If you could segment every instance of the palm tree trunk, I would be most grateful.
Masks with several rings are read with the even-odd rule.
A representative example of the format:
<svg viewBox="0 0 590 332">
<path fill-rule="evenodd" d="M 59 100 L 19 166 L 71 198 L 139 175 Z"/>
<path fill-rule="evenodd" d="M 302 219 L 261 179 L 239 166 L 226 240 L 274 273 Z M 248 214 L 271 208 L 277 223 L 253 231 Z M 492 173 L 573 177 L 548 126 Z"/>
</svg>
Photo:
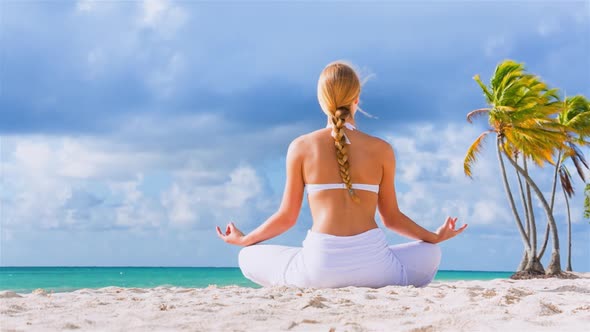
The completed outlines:
<svg viewBox="0 0 590 332">
<path fill-rule="evenodd" d="M 554 203 L 555 199 L 556 188 L 557 180 L 558 170 L 561 164 L 562 151 L 559 149 L 557 161 L 555 166 L 553 180 L 551 197 L 550 206 L 551 212 L 553 212 Z M 543 256 L 547 246 L 548 242 L 550 226 L 548 221 L 545 231 L 543 243 L 538 255 L 539 261 Z"/>
<path fill-rule="evenodd" d="M 535 221 L 534 216 L 534 211 L 532 203 L 532 198 L 530 186 L 527 182 L 525 185 L 526 189 L 526 195 L 527 201 L 526 205 L 529 212 L 529 239 L 531 243 L 531 247 L 533 248 L 533 253 L 536 257 L 537 242 L 537 238 Z M 526 174 L 528 175 L 528 167 L 527 162 L 525 157 L 523 160 L 523 167 Z"/>
<path fill-rule="evenodd" d="M 517 177 L 519 186 L 519 191 L 521 198 L 523 209 L 526 219 L 526 232 L 530 240 L 530 225 L 529 221 L 530 219 L 528 206 L 527 206 L 521 177 L 519 173 L 517 171 L 516 173 Z M 515 161 L 518 162 L 518 160 Z"/>
<path fill-rule="evenodd" d="M 529 212 L 525 197 L 524 192 L 522 181 L 520 175 L 517 171 L 516 174 L 518 179 L 519 189 L 520 194 L 526 221 L 526 233 L 530 241 L 530 231 Z M 520 272 L 525 270 L 529 262 L 528 249 L 525 249 L 522 260 L 517 269 L 516 272 Z"/>
<path fill-rule="evenodd" d="M 523 258 L 517 269 L 517 272 L 525 271 L 536 274 L 544 274 L 545 272 L 541 262 L 536 257 L 536 228 L 534 224 L 534 211 L 532 207 L 531 199 L 530 186 L 526 183 L 527 195 L 525 199 L 525 192 L 523 188 L 522 179 L 518 170 L 516 173 L 518 181 L 521 199 L 526 218 L 526 231 L 529 241 L 531 249 L 523 254 Z M 526 158 L 523 158 L 524 169 L 528 172 Z M 515 160 L 518 164 L 517 156 L 515 156 Z"/>
<path fill-rule="evenodd" d="M 547 246 L 548 242 L 550 229 L 550 225 L 549 222 L 547 222 L 545 230 L 544 238 L 543 243 L 540 250 L 539 251 L 538 257 L 540 260 L 543 256 Z"/>
<path fill-rule="evenodd" d="M 508 181 L 505 167 L 503 159 L 501 152 L 502 147 L 501 146 L 502 142 L 500 137 L 498 137 L 496 146 L 497 150 L 497 155 L 501 171 L 504 186 L 508 200 L 514 216 L 515 220 L 526 250 L 530 250 L 530 245 L 528 237 L 524 229 L 513 198 Z"/>
<path fill-rule="evenodd" d="M 536 184 L 524 170 L 510 158 L 510 156 L 504 153 L 509 161 L 524 178 L 525 180 L 531 187 L 537 196 L 543 207 L 547 215 L 550 225 L 553 239 L 552 243 L 553 245 L 551 258 L 549 264 L 548 264 L 546 273 L 550 275 L 556 275 L 561 273 L 560 255 L 559 240 L 557 228 L 556 223 L 551 210 L 548 203 L 539 188 Z M 500 145 L 497 146 L 500 148 Z"/>
<path fill-rule="evenodd" d="M 519 272 L 524 271 L 529 261 L 528 256 L 528 250 L 525 248 L 522 259 L 517 268 L 516 272 Z"/>
<path fill-rule="evenodd" d="M 528 271 L 542 274 L 546 273 L 540 261 L 537 257 L 537 232 L 534 211 L 532 203 L 531 187 L 527 182 L 526 185 L 527 206 L 529 213 L 529 238 L 531 245 L 531 249 L 529 255 L 529 260 L 525 269 Z M 525 157 L 523 160 L 524 171 L 528 177 L 528 167 L 527 162 Z"/>
<path fill-rule="evenodd" d="M 566 271 L 572 271 L 571 260 L 571 250 L 572 246 L 571 231 L 571 218 L 569 200 L 567 195 L 564 190 L 564 194 L 566 205 L 567 210 L 568 226 L 568 251 L 567 264 Z"/>
</svg>

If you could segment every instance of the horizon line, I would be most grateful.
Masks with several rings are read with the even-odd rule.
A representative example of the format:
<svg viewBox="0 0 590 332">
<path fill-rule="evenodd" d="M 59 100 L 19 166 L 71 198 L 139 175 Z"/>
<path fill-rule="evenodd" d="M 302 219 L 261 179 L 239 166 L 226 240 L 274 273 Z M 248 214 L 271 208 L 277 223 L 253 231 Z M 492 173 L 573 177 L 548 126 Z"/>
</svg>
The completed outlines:
<svg viewBox="0 0 590 332">
<path fill-rule="evenodd" d="M 219 268 L 224 269 L 228 268 L 235 269 L 239 269 L 239 266 L 151 266 L 129 265 L 114 266 L 102 265 L 48 265 L 26 266 L 20 266 L 14 265 L 8 266 L 0 265 L 0 269 L 3 268 L 65 268 Z M 484 270 L 456 270 L 440 269 L 436 272 L 442 272 L 440 271 L 449 272 L 486 272 L 509 273 L 515 273 L 515 271 Z M 573 271 L 576 272 L 585 272 L 583 271 Z"/>
</svg>

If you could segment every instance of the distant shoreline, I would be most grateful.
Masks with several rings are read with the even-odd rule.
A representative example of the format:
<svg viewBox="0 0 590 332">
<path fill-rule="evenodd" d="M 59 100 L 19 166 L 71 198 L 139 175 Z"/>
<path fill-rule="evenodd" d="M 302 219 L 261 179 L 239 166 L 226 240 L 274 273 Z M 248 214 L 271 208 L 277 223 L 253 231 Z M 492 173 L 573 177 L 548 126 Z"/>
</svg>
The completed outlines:
<svg viewBox="0 0 590 332">
<path fill-rule="evenodd" d="M 37 266 L 0 266 L 0 270 L 6 268 L 199 268 L 222 269 L 237 269 L 237 266 L 145 266 L 123 265 L 119 266 L 95 265 L 73 265 L 69 266 L 49 265 L 46 266 L 41 265 Z M 486 270 L 440 270 L 438 271 L 451 272 L 486 272 L 509 273 L 514 273 L 514 271 L 508 271 Z"/>
<path fill-rule="evenodd" d="M 260 287 L 244 277 L 239 269 L 234 267 L 93 267 L 0 267 L 0 291 L 7 290 L 23 293 L 29 293 L 34 290 L 40 288 L 50 292 L 69 292 L 81 289 L 97 289 L 106 287 L 151 288 L 162 286 L 190 288 L 205 288 L 211 285 L 223 286 L 236 285 L 242 287 L 256 288 Z M 480 280 L 508 279 L 514 272 L 498 271 L 465 271 L 439 270 L 433 282 Z"/>
</svg>

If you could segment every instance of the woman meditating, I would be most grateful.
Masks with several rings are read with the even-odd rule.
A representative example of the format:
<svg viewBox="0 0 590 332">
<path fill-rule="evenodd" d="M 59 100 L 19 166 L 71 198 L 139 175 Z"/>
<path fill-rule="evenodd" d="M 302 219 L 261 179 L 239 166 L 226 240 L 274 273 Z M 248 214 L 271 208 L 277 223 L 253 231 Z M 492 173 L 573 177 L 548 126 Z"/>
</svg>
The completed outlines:
<svg viewBox="0 0 590 332">
<path fill-rule="evenodd" d="M 421 227 L 399 210 L 394 186 L 395 160 L 393 149 L 387 142 L 364 133 L 356 128 L 355 119 L 361 88 L 359 77 L 351 66 L 339 60 L 325 67 L 319 78 L 317 89 L 319 103 L 327 118 L 327 127 L 298 137 L 290 145 L 287 152 L 286 181 L 283 198 L 279 210 L 252 232 L 245 236 L 231 221 L 223 231 L 217 226 L 217 235 L 227 243 L 243 246 L 239 254 L 239 265 L 243 274 L 252 281 L 263 286 L 286 285 L 315 288 L 356 286 L 363 287 L 381 287 L 389 285 L 412 285 L 419 287 L 429 284 L 436 274 L 442 254 L 437 244 L 461 233 L 467 225 L 455 229 L 457 218 L 448 218 L 435 233 Z M 305 189 L 314 222 L 301 247 L 256 244 L 282 234 L 295 225 L 301 207 Z M 402 235 L 419 241 L 389 246 L 384 233 L 374 220 L 377 208 L 385 227 Z"/>
</svg>

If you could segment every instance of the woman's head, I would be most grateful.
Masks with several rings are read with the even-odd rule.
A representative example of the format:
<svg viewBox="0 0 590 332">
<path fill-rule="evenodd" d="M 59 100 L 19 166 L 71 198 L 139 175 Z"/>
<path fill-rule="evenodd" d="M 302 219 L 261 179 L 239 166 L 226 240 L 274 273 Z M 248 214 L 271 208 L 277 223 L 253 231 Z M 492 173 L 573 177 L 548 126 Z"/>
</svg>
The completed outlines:
<svg viewBox="0 0 590 332">
<path fill-rule="evenodd" d="M 352 182 L 350 174 L 350 164 L 348 156 L 348 149 L 344 132 L 344 123 L 349 117 L 353 117 L 356 110 L 360 94 L 361 88 L 360 80 L 354 69 L 349 65 L 341 61 L 337 61 L 327 65 L 321 73 L 318 83 L 318 98 L 321 108 L 330 120 L 336 149 L 336 154 L 338 162 L 340 175 L 347 188 L 351 198 L 358 203 L 359 199 L 352 188 Z"/>
<path fill-rule="evenodd" d="M 336 61 L 327 65 L 323 70 L 318 81 L 317 89 L 318 99 L 320 105 L 323 111 L 329 118 L 338 117 L 348 118 L 348 116 L 354 116 L 359 98 L 361 90 L 361 84 L 358 76 L 352 66 L 343 61 Z"/>
</svg>

